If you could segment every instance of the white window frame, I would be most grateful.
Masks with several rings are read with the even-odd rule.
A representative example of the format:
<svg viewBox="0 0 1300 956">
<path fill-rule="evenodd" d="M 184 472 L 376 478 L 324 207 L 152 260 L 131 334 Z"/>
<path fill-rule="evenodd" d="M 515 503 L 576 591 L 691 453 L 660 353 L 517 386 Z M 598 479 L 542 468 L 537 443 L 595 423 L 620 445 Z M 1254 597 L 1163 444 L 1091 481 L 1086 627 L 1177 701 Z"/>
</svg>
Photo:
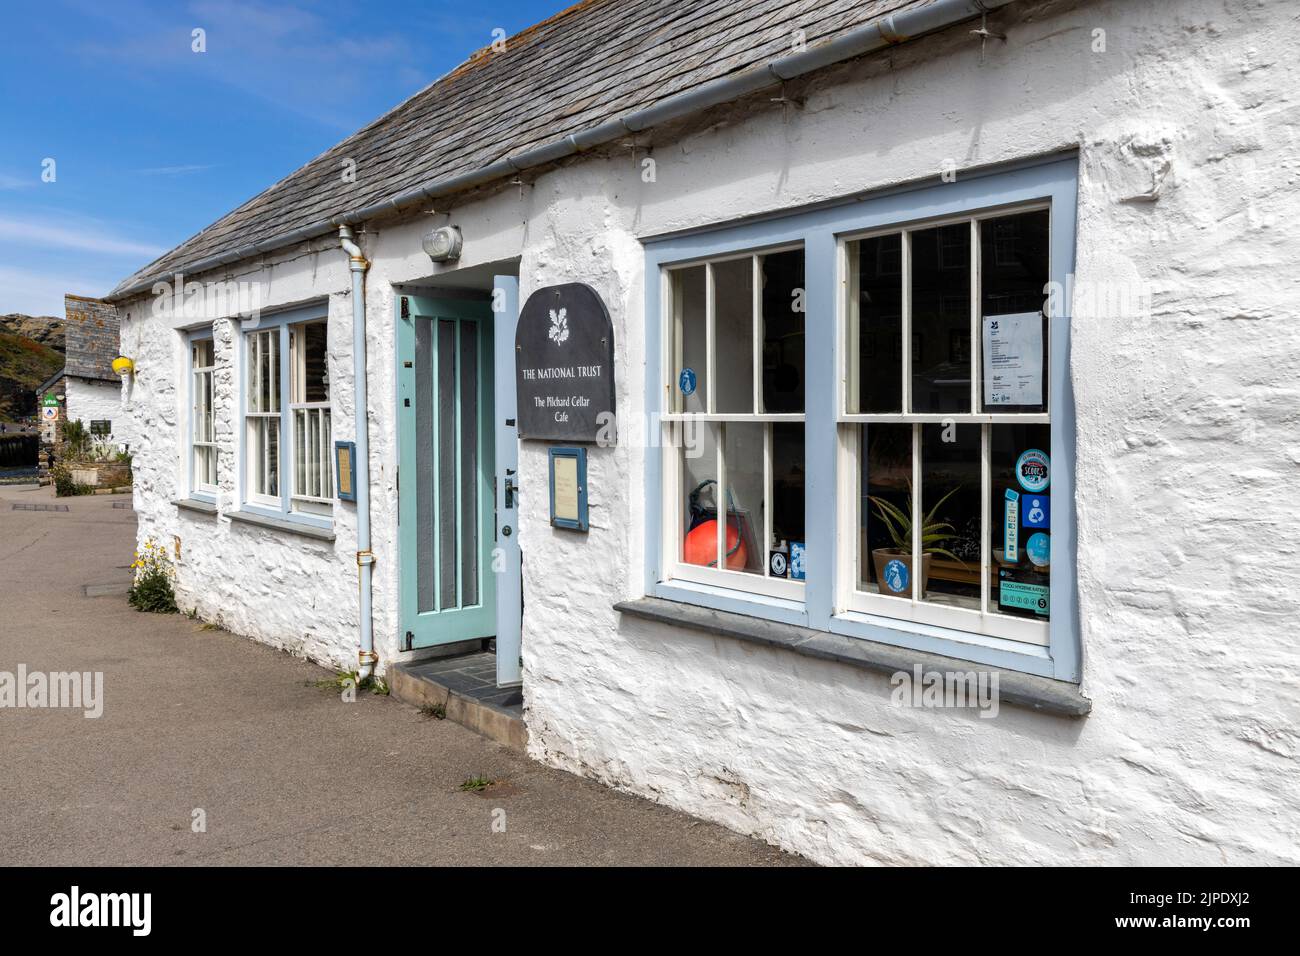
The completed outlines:
<svg viewBox="0 0 1300 956">
<path fill-rule="evenodd" d="M 331 402 L 328 394 L 324 401 L 308 402 L 304 400 L 306 373 L 305 329 L 311 325 L 322 325 L 328 336 L 327 321 L 319 320 L 289 326 L 291 374 L 289 411 L 291 416 L 290 453 L 291 499 L 297 509 L 315 513 L 331 513 L 333 497 L 333 460 Z M 315 494 L 303 488 L 314 484 L 319 491 Z M 303 452 L 300 472 L 299 452 L 300 440 Z M 310 424 L 315 421 L 314 439 Z M 327 369 L 326 378 L 328 393 L 329 379 Z M 328 365 L 328 347 L 325 360 Z"/>
<path fill-rule="evenodd" d="M 219 490 L 219 465 L 220 453 L 216 437 L 215 384 L 216 362 L 215 339 L 210 329 L 191 333 L 187 337 L 187 355 L 189 398 L 187 465 L 189 476 L 189 495 L 202 500 L 214 500 Z M 207 398 L 213 420 L 211 440 L 201 440 L 197 437 L 201 419 L 201 404 L 204 387 L 202 381 L 206 381 Z M 212 457 L 212 469 L 216 478 L 210 483 L 203 480 L 199 459 L 199 449 L 209 449 Z M 207 366 L 195 365 L 195 349 L 201 341 L 211 343 L 213 347 L 212 364 Z"/>
<path fill-rule="evenodd" d="M 958 412 L 914 413 L 909 411 L 912 402 L 911 295 L 912 235 L 918 231 L 970 223 L 970 409 L 981 408 L 980 348 L 982 293 L 981 222 L 1030 212 L 1048 211 L 1050 232 L 1051 203 L 1031 202 L 978 211 L 974 213 L 919 220 L 838 236 L 837 254 L 842 293 L 837 312 L 844 373 L 839 379 L 839 449 L 838 474 L 846 479 L 839 499 L 849 505 L 840 509 L 836 546 L 840 549 L 838 566 L 848 571 L 839 576 L 837 607 L 904 621 L 932 625 L 1046 647 L 1050 642 L 1049 622 L 1000 614 L 991 609 L 990 468 L 991 427 L 995 424 L 1051 424 L 1050 392 L 1044 395 L 1047 412 L 962 413 Z M 922 482 L 921 433 L 924 423 L 980 427 L 981 510 L 980 609 L 937 604 L 922 598 L 923 574 L 912 574 L 910 598 L 863 591 L 856 586 L 864 579 L 860 553 L 861 501 L 857 486 L 862 466 L 858 424 L 912 425 L 912 505 L 913 555 L 921 552 L 919 513 L 923 505 Z M 858 368 L 851 358 L 858 353 L 850 311 L 857 292 L 853 285 L 849 249 L 853 242 L 901 233 L 901 358 L 902 410 L 897 413 L 849 413 L 850 396 L 856 393 Z M 1048 354 L 1052 350 L 1048 323 Z"/>
<path fill-rule="evenodd" d="M 965 171 L 954 183 L 934 180 L 890 188 L 808 208 L 757 216 L 747 220 L 645 238 L 646 407 L 657 440 L 646 449 L 645 595 L 1076 683 L 1081 679 L 1081 645 L 1074 504 L 1076 427 L 1069 362 L 1070 287 L 1074 265 L 1079 160 L 1074 152 L 1035 157 L 990 169 Z M 1009 638 L 974 630 L 968 616 L 938 623 L 862 609 L 851 597 L 857 576 L 854 449 L 846 446 L 846 433 L 859 426 L 844 409 L 847 376 L 844 241 L 918 225 L 999 215 L 1037 203 L 1051 204 L 1049 280 L 1058 306 L 1049 314 L 1048 396 L 1052 474 L 1051 614 L 1044 643 L 1038 621 L 1009 618 L 1040 632 Z M 679 526 L 681 485 L 665 462 L 677 453 L 663 444 L 679 440 L 672 328 L 670 268 L 792 244 L 802 244 L 805 252 L 805 458 L 805 514 L 807 573 L 802 600 L 737 588 L 733 575 L 711 569 L 712 575 L 681 577 L 671 530 Z M 1007 411 L 970 416 L 982 425 L 1009 414 L 1016 423 L 1033 422 L 1028 414 Z M 838 533 L 843 522 L 852 522 L 854 539 Z M 972 361 L 978 356 L 978 339 L 972 340 Z M 938 423 L 953 416 L 942 413 L 931 416 Z"/>
<path fill-rule="evenodd" d="M 240 444 L 241 510 L 322 527 L 332 526 L 333 511 L 332 434 L 324 437 L 319 447 L 330 449 L 328 495 L 300 495 L 295 493 L 295 410 L 318 413 L 322 408 L 332 412 L 330 401 L 313 403 L 294 402 L 296 384 L 303 382 L 303 364 L 300 345 L 292 345 L 295 329 L 317 322 L 326 323 L 328 356 L 328 329 L 327 310 L 323 304 L 264 315 L 254 324 L 243 328 L 241 336 L 240 416 L 242 440 Z M 256 354 L 264 340 L 276 343 L 275 372 L 278 389 L 278 408 L 274 411 L 253 411 L 250 399 L 259 385 L 261 370 Z M 258 420 L 278 421 L 278 453 L 273 461 L 264 460 L 257 445 L 259 432 L 252 424 Z M 268 475 L 274 472 L 277 482 L 277 496 L 255 492 L 259 467 Z"/>
<path fill-rule="evenodd" d="M 678 263 L 662 268 L 666 361 L 662 362 L 665 394 L 670 398 L 672 410 L 661 415 L 663 447 L 673 450 L 663 455 L 662 485 L 664 492 L 662 533 L 666 580 L 677 580 L 754 593 L 795 602 L 804 601 L 805 581 L 771 576 L 768 552 L 772 538 L 773 471 L 772 463 L 773 423 L 805 423 L 806 413 L 759 413 L 762 404 L 762 349 L 764 338 L 762 307 L 762 258 L 768 255 L 803 250 L 802 243 L 789 243 Z M 764 428 L 764 491 L 763 528 L 757 529 L 762 574 L 725 568 L 727 521 L 717 523 L 717 567 L 698 566 L 680 560 L 682 536 L 686 518 L 686 492 L 682 479 L 686 429 L 706 425 L 718 425 L 716 448 L 717 499 L 722 512 L 728 486 L 725 463 L 726 429 L 729 424 L 762 424 Z M 752 412 L 720 412 L 716 411 L 715 265 L 743 260 L 751 262 L 751 312 Z M 677 273 L 702 266 L 705 270 L 706 366 L 704 380 L 705 412 L 682 412 L 682 396 L 675 382 L 676 359 L 683 346 L 681 289 L 673 281 Z"/>
</svg>

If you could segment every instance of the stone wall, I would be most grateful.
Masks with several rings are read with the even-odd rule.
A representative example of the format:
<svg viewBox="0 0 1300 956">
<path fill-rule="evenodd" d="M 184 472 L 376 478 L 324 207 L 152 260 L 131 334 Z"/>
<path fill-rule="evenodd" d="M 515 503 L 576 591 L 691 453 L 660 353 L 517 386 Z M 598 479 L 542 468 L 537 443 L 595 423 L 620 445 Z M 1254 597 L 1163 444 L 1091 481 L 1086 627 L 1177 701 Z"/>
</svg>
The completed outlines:
<svg viewBox="0 0 1300 956">
<path fill-rule="evenodd" d="M 68 294 L 65 298 L 66 321 L 64 327 L 66 343 L 66 369 L 69 375 L 115 381 L 116 376 L 112 369 L 112 360 L 120 354 L 120 318 L 115 304 L 100 300 Z"/>
</svg>

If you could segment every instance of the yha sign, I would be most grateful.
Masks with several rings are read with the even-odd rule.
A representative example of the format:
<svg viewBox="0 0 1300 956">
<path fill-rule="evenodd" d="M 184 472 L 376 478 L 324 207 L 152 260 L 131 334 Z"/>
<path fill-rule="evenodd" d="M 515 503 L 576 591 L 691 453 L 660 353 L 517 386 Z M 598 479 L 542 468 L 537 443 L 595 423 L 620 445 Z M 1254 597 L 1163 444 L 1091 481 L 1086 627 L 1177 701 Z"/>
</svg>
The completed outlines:
<svg viewBox="0 0 1300 956">
<path fill-rule="evenodd" d="M 595 443 L 601 430 L 606 432 L 615 410 L 614 351 L 612 323 L 601 297 L 586 284 L 570 283 L 537 289 L 529 298 L 521 311 L 516 331 L 517 428 L 519 438 Z"/>
</svg>

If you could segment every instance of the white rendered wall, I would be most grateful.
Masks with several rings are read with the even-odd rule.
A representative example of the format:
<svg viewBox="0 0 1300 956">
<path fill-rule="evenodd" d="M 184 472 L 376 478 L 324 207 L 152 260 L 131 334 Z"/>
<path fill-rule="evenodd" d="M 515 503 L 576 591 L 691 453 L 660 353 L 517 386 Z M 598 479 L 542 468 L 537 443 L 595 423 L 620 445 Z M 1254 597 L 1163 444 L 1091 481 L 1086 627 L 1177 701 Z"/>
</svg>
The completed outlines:
<svg viewBox="0 0 1300 956">
<path fill-rule="evenodd" d="M 654 137 L 655 182 L 642 181 L 641 152 L 592 157 L 452 209 L 466 237 L 461 269 L 518 258 L 522 297 L 552 282 L 587 281 L 605 298 L 615 325 L 619 416 L 626 444 L 589 453 L 590 534 L 554 532 L 546 520 L 546 446 L 521 444 L 519 539 L 525 554 L 524 682 L 532 755 L 674 806 L 827 862 L 1079 862 L 1140 863 L 1300 862 L 1300 777 L 1297 766 L 1300 511 L 1291 499 L 1300 466 L 1295 308 L 1300 235 L 1297 22 L 1284 3 L 1178 2 L 1015 5 L 989 24 L 1009 39 L 990 43 L 984 64 L 966 26 L 833 71 L 797 105 L 723 111 L 712 128 Z M 644 592 L 644 315 L 643 237 L 834 197 L 1067 148 L 1080 151 L 1077 284 L 1151 290 L 1150 309 L 1119 315 L 1087 293 L 1075 296 L 1072 344 L 1078 437 L 1079 591 L 1089 718 L 1073 722 L 1003 707 L 998 718 L 892 706 L 888 681 L 853 669 L 659 625 L 620 620 L 611 605 Z M 356 645 L 354 505 L 339 505 L 333 546 L 176 511 L 182 450 L 175 382 L 183 381 L 184 351 L 171 319 L 126 319 L 122 342 L 140 337 L 132 408 L 142 453 L 136 460 L 141 535 L 182 536 L 181 603 L 238 631 L 326 662 L 353 665 Z M 369 366 L 376 645 L 386 665 L 398 655 L 393 289 L 453 271 L 428 264 L 418 238 L 441 214 L 366 233 Z M 343 255 L 323 241 L 242 274 L 269 283 L 271 305 L 329 295 L 335 437 L 351 437 L 350 308 Z M 222 507 L 234 501 L 233 434 L 223 425 Z M 238 385 L 226 371 L 219 386 L 228 418 Z M 219 326 L 218 361 L 229 364 L 233 341 Z"/>
<path fill-rule="evenodd" d="M 65 379 L 65 413 L 69 421 L 80 420 L 88 430 L 92 421 L 110 421 L 112 425 L 111 439 L 118 442 L 131 442 L 131 431 L 127 415 L 122 406 L 122 383 L 77 378 L 71 376 Z"/>
</svg>

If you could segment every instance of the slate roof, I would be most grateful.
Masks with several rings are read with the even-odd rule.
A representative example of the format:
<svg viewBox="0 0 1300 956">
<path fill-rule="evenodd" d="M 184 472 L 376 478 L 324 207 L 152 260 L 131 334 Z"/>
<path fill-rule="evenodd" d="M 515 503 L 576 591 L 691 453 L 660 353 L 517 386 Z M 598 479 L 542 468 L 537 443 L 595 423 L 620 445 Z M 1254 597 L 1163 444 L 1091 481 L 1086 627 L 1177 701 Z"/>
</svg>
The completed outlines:
<svg viewBox="0 0 1300 956">
<path fill-rule="evenodd" d="M 803 29 L 810 49 L 883 16 L 927 4 L 933 0 L 586 0 L 509 39 L 504 54 L 485 48 L 442 78 L 121 282 L 110 298 L 137 283 L 227 253 L 230 261 L 255 253 L 251 245 L 315 226 L 324 234 L 332 217 L 362 209 L 437 179 L 482 169 L 496 161 L 660 103 L 673 95 L 791 54 L 795 29 Z M 356 161 L 356 183 L 348 183 L 341 174 L 345 157 Z"/>
</svg>

